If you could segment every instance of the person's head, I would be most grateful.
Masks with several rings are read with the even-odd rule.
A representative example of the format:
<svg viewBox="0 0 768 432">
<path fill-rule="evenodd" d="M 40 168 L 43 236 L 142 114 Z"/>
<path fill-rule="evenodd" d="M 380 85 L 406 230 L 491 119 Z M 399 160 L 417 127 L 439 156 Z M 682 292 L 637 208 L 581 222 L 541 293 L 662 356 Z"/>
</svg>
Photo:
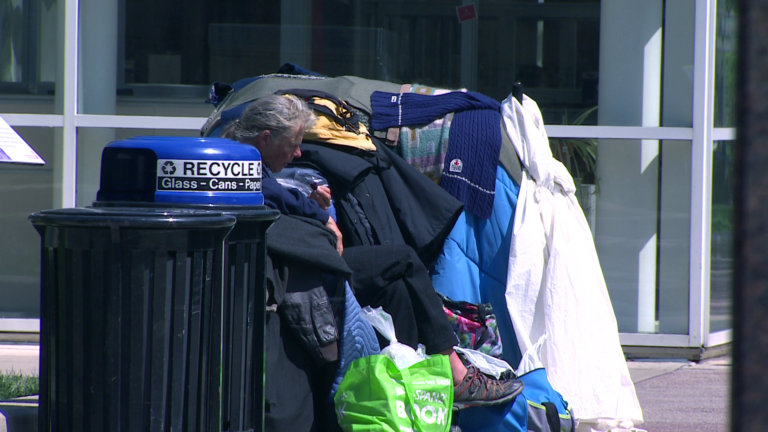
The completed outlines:
<svg viewBox="0 0 768 432">
<path fill-rule="evenodd" d="M 240 119 L 230 124 L 221 136 L 227 138 L 252 145 L 258 149 L 261 154 L 263 164 L 273 172 L 279 172 L 296 157 L 301 157 L 300 144 L 305 132 L 314 125 L 316 118 L 312 110 L 303 100 L 291 95 L 280 96 L 276 95 L 269 95 L 253 101 L 245 110 Z"/>
</svg>

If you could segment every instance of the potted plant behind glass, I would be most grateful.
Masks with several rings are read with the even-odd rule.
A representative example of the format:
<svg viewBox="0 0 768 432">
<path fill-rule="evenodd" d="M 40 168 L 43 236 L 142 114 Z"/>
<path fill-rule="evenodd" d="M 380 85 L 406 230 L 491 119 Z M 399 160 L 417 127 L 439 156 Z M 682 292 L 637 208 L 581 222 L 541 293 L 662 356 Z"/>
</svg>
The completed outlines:
<svg viewBox="0 0 768 432">
<path fill-rule="evenodd" d="M 596 196 L 599 192 L 599 184 L 596 171 L 597 153 L 597 140 L 588 138 L 550 138 L 550 147 L 554 158 L 563 163 L 573 178 L 576 189 L 576 196 L 588 222 L 594 236 L 595 211 Z M 570 125 L 581 125 L 590 114 L 597 110 L 597 106 L 585 110 Z M 562 124 L 568 124 L 566 115 Z"/>
</svg>

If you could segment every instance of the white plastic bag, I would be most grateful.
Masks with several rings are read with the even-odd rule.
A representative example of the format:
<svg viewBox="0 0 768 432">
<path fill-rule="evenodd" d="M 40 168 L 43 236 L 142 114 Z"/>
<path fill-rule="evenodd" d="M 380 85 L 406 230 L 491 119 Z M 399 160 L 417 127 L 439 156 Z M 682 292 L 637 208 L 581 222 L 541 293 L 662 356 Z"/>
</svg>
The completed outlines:
<svg viewBox="0 0 768 432">
<path fill-rule="evenodd" d="M 428 358 L 424 351 L 423 345 L 419 344 L 417 351 L 410 347 L 397 341 L 392 317 L 380 307 L 373 309 L 368 305 L 361 310 L 361 316 L 374 326 L 379 332 L 383 336 L 390 341 L 390 344 L 381 351 L 381 354 L 386 356 L 392 360 L 399 369 L 404 369 L 409 367 L 418 362 Z"/>
<path fill-rule="evenodd" d="M 493 376 L 498 380 L 505 371 L 513 371 L 512 367 L 505 361 L 488 355 L 482 352 L 470 349 L 462 348 L 457 346 L 453 349 L 458 353 L 460 353 L 466 357 L 468 361 L 477 367 L 483 373 Z"/>
<path fill-rule="evenodd" d="M 527 350 L 523 355 L 517 370 L 515 372 L 516 376 L 521 376 L 533 370 L 544 367 L 541 356 L 542 347 L 548 336 L 548 332 L 546 330 L 535 344 Z"/>
</svg>

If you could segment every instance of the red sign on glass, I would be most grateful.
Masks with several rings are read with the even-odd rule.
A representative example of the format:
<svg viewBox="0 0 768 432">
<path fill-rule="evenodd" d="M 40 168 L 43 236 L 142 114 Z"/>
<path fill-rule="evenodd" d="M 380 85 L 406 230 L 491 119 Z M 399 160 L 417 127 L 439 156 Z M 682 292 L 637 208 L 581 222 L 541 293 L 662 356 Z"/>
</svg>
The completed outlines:
<svg viewBox="0 0 768 432">
<path fill-rule="evenodd" d="M 474 3 L 464 5 L 456 7 L 459 22 L 462 22 L 478 18 L 477 17 L 476 9 Z"/>
</svg>

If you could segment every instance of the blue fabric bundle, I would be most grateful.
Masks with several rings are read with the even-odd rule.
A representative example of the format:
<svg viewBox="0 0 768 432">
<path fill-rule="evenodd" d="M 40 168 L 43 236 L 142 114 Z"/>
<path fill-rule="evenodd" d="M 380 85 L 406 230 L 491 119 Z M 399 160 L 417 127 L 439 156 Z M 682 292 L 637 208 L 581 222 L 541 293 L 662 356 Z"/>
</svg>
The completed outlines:
<svg viewBox="0 0 768 432">
<path fill-rule="evenodd" d="M 345 282 L 345 298 L 343 318 L 343 323 L 340 327 L 341 333 L 339 352 L 339 364 L 327 402 L 332 402 L 338 388 L 350 364 L 356 359 L 380 353 L 379 342 L 372 325 L 360 315 L 361 308 L 349 284 Z"/>
<path fill-rule="evenodd" d="M 440 186 L 464 203 L 467 210 L 483 218 L 489 218 L 493 207 L 496 167 L 499 160 L 501 145 L 501 130 L 500 103 L 481 94 L 472 92 L 452 92 L 434 96 L 411 93 L 399 94 L 376 91 L 371 96 L 372 114 L 372 126 L 374 130 L 382 130 L 390 127 L 426 124 L 451 112 L 456 112 L 450 129 L 449 140 Z"/>
<path fill-rule="evenodd" d="M 460 412 L 458 418 L 458 424 L 461 430 L 467 432 L 506 432 L 555 431 L 576 432 L 576 423 L 573 411 L 561 394 L 554 389 L 548 379 L 545 369 L 540 367 L 518 377 L 525 385 L 522 393 L 515 398 L 513 402 L 494 406 L 482 407 L 473 407 Z"/>
</svg>

